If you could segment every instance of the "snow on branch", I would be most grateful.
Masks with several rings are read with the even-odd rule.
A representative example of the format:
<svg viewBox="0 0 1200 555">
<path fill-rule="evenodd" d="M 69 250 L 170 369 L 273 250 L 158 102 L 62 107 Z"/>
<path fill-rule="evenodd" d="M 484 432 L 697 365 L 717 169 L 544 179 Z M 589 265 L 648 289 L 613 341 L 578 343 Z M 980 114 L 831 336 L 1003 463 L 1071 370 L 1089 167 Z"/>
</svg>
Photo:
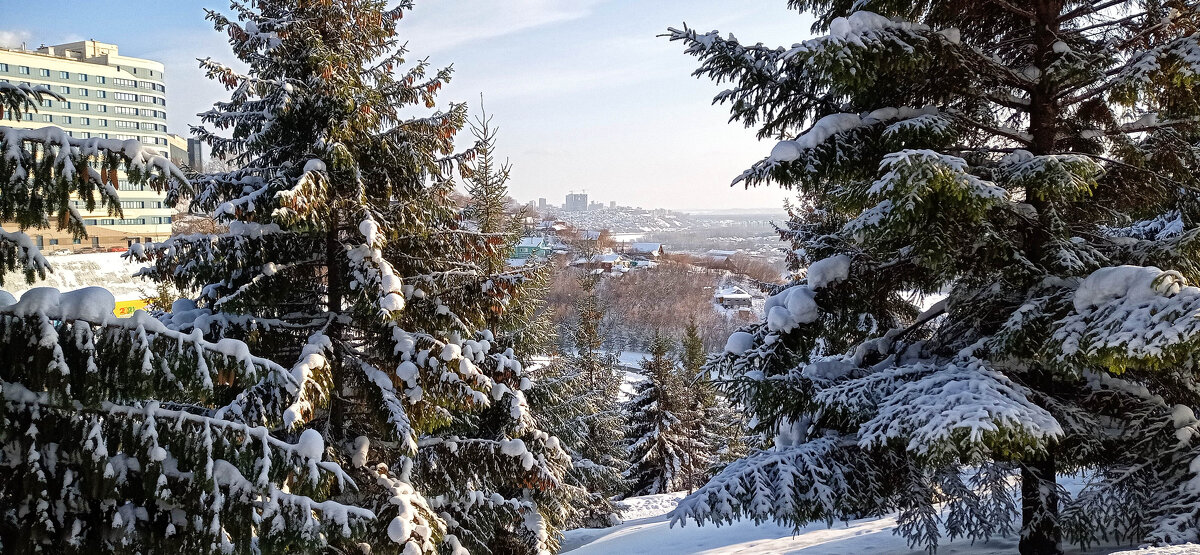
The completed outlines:
<svg viewBox="0 0 1200 555">
<path fill-rule="evenodd" d="M 899 20 L 893 20 L 873 12 L 863 10 L 853 12 L 847 17 L 837 17 L 831 21 L 828 28 L 829 34 L 825 36 L 807 40 L 791 48 L 787 53 L 788 57 L 801 53 L 826 51 L 832 47 L 842 48 L 851 45 L 866 49 L 886 45 L 899 46 L 910 53 L 914 48 L 905 41 L 919 41 L 921 34 L 931 29 L 926 25 Z M 945 37 L 952 42 L 957 42 L 957 31 L 947 29 Z"/>
<path fill-rule="evenodd" d="M 1041 449 L 1042 442 L 1064 435 L 1061 426 L 1048 411 L 1029 400 L 1030 391 L 1010 380 L 1007 376 L 988 367 L 984 361 L 972 359 L 939 364 L 921 363 L 914 365 L 922 377 L 902 383 L 891 392 L 884 392 L 876 415 L 861 426 L 859 444 L 864 449 L 880 447 L 898 440 L 911 453 L 919 456 L 958 455 L 965 456 L 983 450 L 980 446 L 1008 453 L 1024 449 Z"/>
<path fill-rule="evenodd" d="M 187 184 L 187 177 L 168 158 L 148 149 L 137 139 L 74 138 L 61 128 L 50 126 L 34 129 L 22 129 L 0 126 L 0 147 L 7 162 L 14 165 L 12 180 L 28 178 L 38 158 L 31 152 L 24 149 L 27 142 L 53 148 L 54 169 L 67 180 L 74 180 L 80 167 L 86 167 L 82 163 L 83 159 L 109 154 L 122 157 L 126 162 L 128 168 L 144 175 L 156 175 L 165 181 Z M 105 182 L 99 172 L 93 168 L 87 167 L 86 174 L 81 180 L 100 185 Z M 116 192 L 112 190 L 110 197 L 116 199 Z M 111 189 L 111 183 L 105 186 Z"/>
<path fill-rule="evenodd" d="M 19 269 L 25 273 L 29 280 L 35 275 L 44 279 L 47 272 L 52 271 L 50 264 L 43 256 L 32 240 L 25 233 L 18 231 L 11 232 L 0 229 L 0 268 L 10 271 Z M 0 273 L 0 285 L 3 278 Z"/>
<path fill-rule="evenodd" d="M 210 391 L 223 369 L 233 371 L 240 377 L 256 381 L 261 375 L 275 376 L 276 383 L 285 385 L 293 382 L 291 374 L 273 361 L 252 355 L 248 345 L 242 341 L 226 338 L 213 342 L 207 341 L 199 331 L 184 333 L 170 328 L 144 311 L 138 311 L 130 318 L 116 318 L 113 314 L 116 298 L 108 291 L 96 286 L 68 292 L 61 292 L 54 288 L 40 287 L 25 292 L 19 301 L 13 304 L 0 306 L 0 326 L 8 328 L 10 334 L 19 333 L 35 337 L 38 345 L 58 351 L 61 345 L 59 327 L 69 326 L 77 331 L 82 327 L 95 327 L 114 332 L 103 335 L 106 344 L 110 343 L 116 348 L 132 348 L 134 353 L 142 358 L 140 370 L 145 375 L 160 374 L 181 385 L 185 383 Z M 23 323 L 26 318 L 38 318 L 42 323 L 39 330 L 30 329 Z M 178 366 L 187 370 L 187 376 L 177 374 Z M 195 358 L 183 355 L 189 350 Z M 63 371 L 72 370 L 63 363 Z M 90 361 L 95 352 L 86 354 Z"/>
<path fill-rule="evenodd" d="M 0 81 L 0 110 L 9 111 L 15 117 L 23 112 L 35 111 L 42 103 L 44 97 L 50 97 L 59 100 L 64 100 L 64 98 L 51 90 L 47 85 L 40 85 L 32 86 L 26 83 L 19 84 Z"/>
<path fill-rule="evenodd" d="M 317 407 L 327 399 L 332 385 L 329 362 L 326 356 L 332 349 L 332 341 L 323 333 L 319 332 L 312 334 L 303 349 L 299 360 L 289 369 L 294 382 L 286 385 L 288 393 L 294 395 L 295 400 L 283 413 L 283 427 L 288 430 L 307 422 L 313 415 Z"/>
<path fill-rule="evenodd" d="M 386 244 L 385 236 L 380 233 L 380 227 L 370 214 L 366 212 L 358 228 L 366 243 L 346 248 L 350 274 L 352 278 L 351 288 L 365 291 L 369 289 L 371 293 L 377 295 L 376 303 L 381 316 L 391 319 L 404 309 L 405 303 L 402 280 L 395 272 L 392 264 L 384 258 L 382 251 Z"/>
<path fill-rule="evenodd" d="M 1007 198 L 1007 191 L 991 182 L 969 174 L 970 166 L 964 159 L 928 150 L 910 150 L 906 149 L 886 155 L 879 165 L 884 174 L 866 191 L 868 198 L 878 203 L 843 225 L 842 233 L 859 239 L 871 232 L 883 228 L 908 225 L 912 219 L 923 220 L 922 215 L 931 203 L 939 203 L 942 210 L 952 210 L 951 201 L 956 203 L 973 218 L 978 218 L 983 211 Z"/>
<path fill-rule="evenodd" d="M 868 491 L 862 486 L 873 479 L 873 474 L 854 467 L 842 451 L 855 449 L 853 442 L 837 437 L 823 437 L 794 445 L 760 451 L 732 463 L 700 489 L 683 499 L 670 515 L 671 525 L 685 526 L 689 518 L 699 525 L 710 522 L 719 526 L 746 517 L 759 524 L 772 521 L 799 526 L 814 521 L 831 523 L 835 520 L 862 517 L 853 513 L 853 499 L 858 493 Z"/>
<path fill-rule="evenodd" d="M 312 219 L 325 210 L 329 202 L 329 184 L 326 165 L 320 159 L 311 159 L 304 165 L 302 174 L 293 187 L 275 193 L 274 197 L 279 204 L 272 215 L 285 221 L 292 222 Z M 251 211 L 255 205 L 256 198 L 261 192 L 257 191 L 244 197 L 226 203 L 217 208 L 217 216 L 228 215 L 235 216 L 239 214 L 235 209 L 247 205 Z"/>
<path fill-rule="evenodd" d="M 416 453 L 417 447 L 417 438 L 405 405 L 398 394 L 390 376 L 371 365 L 363 362 L 360 366 L 368 381 L 376 386 L 376 390 L 382 401 L 383 406 L 386 412 L 386 419 L 391 425 L 397 440 L 401 442 L 405 452 L 411 455 Z"/>
<path fill-rule="evenodd" d="M 1118 373 L 1130 367 L 1168 368 L 1191 360 L 1200 341 L 1200 288 L 1188 285 L 1186 279 L 1176 271 L 1163 271 L 1155 267 L 1119 266 L 1098 269 L 1082 281 L 1076 290 L 1073 301 L 1075 311 L 1056 323 L 1052 341 L 1048 346 L 1055 354 L 1054 359 L 1063 363 L 1086 366 L 1099 365 Z"/>
</svg>

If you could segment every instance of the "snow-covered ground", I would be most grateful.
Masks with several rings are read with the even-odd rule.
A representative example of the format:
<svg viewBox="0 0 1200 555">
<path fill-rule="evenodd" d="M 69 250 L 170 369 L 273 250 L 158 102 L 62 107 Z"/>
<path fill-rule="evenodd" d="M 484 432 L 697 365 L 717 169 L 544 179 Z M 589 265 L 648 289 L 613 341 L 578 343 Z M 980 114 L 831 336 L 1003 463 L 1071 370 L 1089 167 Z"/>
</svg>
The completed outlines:
<svg viewBox="0 0 1200 555">
<path fill-rule="evenodd" d="M 744 521 L 723 527 L 687 525 L 671 527 L 667 515 L 685 494 L 675 493 L 631 498 L 625 501 L 624 524 L 604 529 L 579 529 L 566 532 L 562 550 L 574 555 L 641 554 L 666 555 L 709 555 L 750 554 L 765 555 L 802 554 L 806 555 L 835 554 L 861 555 L 874 554 L 928 555 L 924 549 L 911 549 L 902 537 L 893 534 L 897 521 L 892 517 L 837 523 L 832 527 L 814 523 L 795 532 L 791 527 L 768 524 L 757 526 L 752 522 Z M 942 539 L 937 555 L 1009 555 L 1017 552 L 1017 537 L 1006 537 L 973 544 L 968 540 L 949 541 Z M 1179 555 L 1200 555 L 1200 545 L 1188 545 L 1139 551 L 1130 546 L 1099 547 L 1084 551 L 1068 548 L 1068 554 Z"/>
<path fill-rule="evenodd" d="M 153 284 L 145 279 L 132 277 L 143 265 L 131 263 L 120 257 L 125 253 L 115 252 L 76 254 L 46 257 L 53 270 L 43 279 L 28 285 L 22 273 L 10 273 L 5 275 L 3 288 L 18 297 L 23 292 L 34 287 L 52 287 L 65 291 L 74 290 L 89 286 L 102 286 L 112 292 L 118 301 L 146 298 L 146 291 L 153 291 Z"/>
</svg>

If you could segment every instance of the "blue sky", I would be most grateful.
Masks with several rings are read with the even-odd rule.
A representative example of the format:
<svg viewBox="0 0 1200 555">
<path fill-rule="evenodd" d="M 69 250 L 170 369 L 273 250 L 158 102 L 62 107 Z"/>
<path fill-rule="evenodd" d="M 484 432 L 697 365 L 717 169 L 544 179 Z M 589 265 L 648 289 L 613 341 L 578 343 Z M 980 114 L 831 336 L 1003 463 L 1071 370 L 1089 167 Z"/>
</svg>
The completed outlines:
<svg viewBox="0 0 1200 555">
<path fill-rule="evenodd" d="M 443 102 L 466 101 L 477 111 L 481 91 L 500 131 L 498 151 L 513 163 L 511 193 L 521 201 L 545 197 L 558 204 L 568 191 L 587 191 L 593 199 L 640 206 L 683 209 L 779 207 L 788 193 L 772 187 L 748 191 L 727 186 L 732 178 L 770 151 L 772 144 L 756 141 L 752 131 L 727 122 L 727 109 L 709 104 L 720 86 L 690 77 L 696 59 L 682 54 L 682 45 L 654 36 L 685 22 L 696 29 L 732 32 L 743 41 L 785 46 L 809 37 L 810 18 L 786 9 L 784 0 L 417 0 L 415 10 L 406 16 L 400 27 L 415 57 L 427 56 L 434 65 L 454 64 L 455 76 L 439 97 Z M 169 130 L 186 135 L 187 127 L 225 91 L 204 79 L 194 58 L 233 59 L 222 34 L 212 31 L 201 8 L 225 9 L 225 1 L 0 0 L 0 43 L 52 44 L 87 38 L 119 44 L 123 54 L 160 60 L 167 65 Z"/>
</svg>

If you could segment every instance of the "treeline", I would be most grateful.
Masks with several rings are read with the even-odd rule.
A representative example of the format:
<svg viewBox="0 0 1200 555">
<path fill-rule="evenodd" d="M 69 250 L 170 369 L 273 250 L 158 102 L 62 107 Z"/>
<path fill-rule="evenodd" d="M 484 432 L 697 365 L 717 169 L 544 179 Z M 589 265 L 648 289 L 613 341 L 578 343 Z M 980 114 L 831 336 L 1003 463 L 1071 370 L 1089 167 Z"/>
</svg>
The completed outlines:
<svg viewBox="0 0 1200 555">
<path fill-rule="evenodd" d="M 598 294 L 605 304 L 603 349 L 614 351 L 650 352 L 655 332 L 677 337 L 684 335 L 688 322 L 696 322 L 701 342 L 708 351 L 720 349 L 731 332 L 755 319 L 751 312 L 718 311 L 713 306 L 713 295 L 729 272 L 668 260 L 655 267 L 627 272 L 619 278 L 600 280 L 596 287 Z M 547 297 L 547 310 L 561 331 L 566 331 L 571 321 L 577 317 L 575 309 L 578 299 L 586 293 L 580 282 L 582 271 L 561 263 L 556 269 Z"/>
</svg>

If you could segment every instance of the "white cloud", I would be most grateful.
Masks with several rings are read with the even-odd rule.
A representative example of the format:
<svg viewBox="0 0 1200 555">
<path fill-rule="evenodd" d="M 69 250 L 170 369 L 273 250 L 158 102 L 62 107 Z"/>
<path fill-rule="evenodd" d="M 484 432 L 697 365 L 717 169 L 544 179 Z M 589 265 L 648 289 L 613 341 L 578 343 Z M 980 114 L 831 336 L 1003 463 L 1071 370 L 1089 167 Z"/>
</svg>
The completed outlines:
<svg viewBox="0 0 1200 555">
<path fill-rule="evenodd" d="M 22 46 L 22 44 L 30 41 L 32 35 L 29 31 L 23 30 L 6 30 L 0 29 L 0 47 L 8 47 L 13 48 Z"/>
</svg>

